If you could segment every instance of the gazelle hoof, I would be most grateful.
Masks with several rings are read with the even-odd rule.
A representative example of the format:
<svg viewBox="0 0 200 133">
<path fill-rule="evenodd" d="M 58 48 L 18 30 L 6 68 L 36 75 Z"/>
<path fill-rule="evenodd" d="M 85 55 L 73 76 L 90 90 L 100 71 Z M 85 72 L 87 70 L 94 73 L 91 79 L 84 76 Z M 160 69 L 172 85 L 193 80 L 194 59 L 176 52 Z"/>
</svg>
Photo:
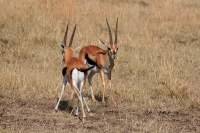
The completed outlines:
<svg viewBox="0 0 200 133">
<path fill-rule="evenodd" d="M 106 106 L 106 102 L 104 101 L 102 101 L 102 105 L 105 106 Z"/>
<path fill-rule="evenodd" d="M 118 103 L 114 102 L 114 105 L 117 106 L 117 104 Z"/>
<path fill-rule="evenodd" d="M 82 120 L 82 122 L 85 122 L 86 121 L 86 117 L 83 117 Z"/>
<path fill-rule="evenodd" d="M 95 115 L 93 113 L 89 112 L 89 116 L 93 117 Z"/>
<path fill-rule="evenodd" d="M 97 100 L 95 99 L 91 100 L 95 103 L 97 103 Z"/>
<path fill-rule="evenodd" d="M 76 117 L 78 117 L 78 114 L 76 113 L 73 115 Z"/>
<path fill-rule="evenodd" d="M 54 113 L 57 113 L 57 109 L 54 109 Z"/>
</svg>

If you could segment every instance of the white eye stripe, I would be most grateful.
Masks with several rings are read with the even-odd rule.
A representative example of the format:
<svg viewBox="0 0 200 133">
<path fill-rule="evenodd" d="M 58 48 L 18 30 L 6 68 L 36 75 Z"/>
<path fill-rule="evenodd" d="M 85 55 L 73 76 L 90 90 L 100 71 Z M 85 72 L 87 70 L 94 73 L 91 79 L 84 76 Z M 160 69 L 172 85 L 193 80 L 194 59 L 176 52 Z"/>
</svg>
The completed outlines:
<svg viewBox="0 0 200 133">
<path fill-rule="evenodd" d="M 114 49 L 111 49 L 110 47 L 109 51 L 112 55 L 112 53 L 115 54 L 116 54 L 118 50 L 118 48 Z"/>
</svg>

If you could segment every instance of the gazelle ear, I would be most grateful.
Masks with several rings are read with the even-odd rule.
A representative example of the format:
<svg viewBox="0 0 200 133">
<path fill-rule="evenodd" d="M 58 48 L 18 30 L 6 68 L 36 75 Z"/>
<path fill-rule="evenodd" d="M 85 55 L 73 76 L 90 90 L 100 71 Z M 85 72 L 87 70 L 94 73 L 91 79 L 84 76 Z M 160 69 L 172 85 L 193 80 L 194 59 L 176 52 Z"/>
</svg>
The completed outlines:
<svg viewBox="0 0 200 133">
<path fill-rule="evenodd" d="M 79 45 L 79 46 L 74 49 L 74 52 L 81 48 L 82 44 Z"/>
<path fill-rule="evenodd" d="M 101 39 L 99 38 L 100 41 L 108 48 L 110 48 L 108 44 Z"/>
<path fill-rule="evenodd" d="M 62 50 L 61 48 L 62 54 L 64 54 L 66 49 L 64 42 L 61 43 Z"/>
<path fill-rule="evenodd" d="M 62 41 L 61 46 L 63 50 L 65 47 L 65 45 Z"/>
</svg>

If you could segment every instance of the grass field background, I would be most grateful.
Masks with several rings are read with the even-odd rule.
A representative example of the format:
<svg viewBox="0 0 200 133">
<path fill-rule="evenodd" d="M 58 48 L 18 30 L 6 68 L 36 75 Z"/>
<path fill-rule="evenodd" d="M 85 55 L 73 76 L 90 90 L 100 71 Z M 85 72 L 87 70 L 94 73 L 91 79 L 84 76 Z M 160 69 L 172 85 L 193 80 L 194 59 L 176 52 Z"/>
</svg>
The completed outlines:
<svg viewBox="0 0 200 133">
<path fill-rule="evenodd" d="M 45 101 L 47 105 L 49 101 L 56 101 L 60 93 L 62 85 L 62 58 L 60 45 L 68 22 L 70 24 L 68 37 L 70 36 L 75 24 L 78 24 L 73 43 L 73 48 L 82 43 L 85 46 L 91 44 L 107 49 L 99 42 L 98 37 L 109 42 L 108 32 L 106 22 L 107 17 L 114 35 L 117 16 L 119 20 L 118 39 L 118 46 L 119 50 L 112 75 L 113 86 L 119 107 L 128 107 L 134 110 L 136 108 L 155 110 L 182 110 L 195 111 L 199 112 L 200 108 L 200 7 L 200 1 L 196 0 L 170 0 L 166 1 L 158 0 L 94 0 L 34 0 L 8 0 L 0 0 L 0 96 L 0 100 L 10 99 L 13 101 Z M 96 74 L 93 79 L 94 93 L 99 96 L 101 92 L 101 84 L 99 74 Z M 68 85 L 63 99 L 68 99 L 71 89 Z M 90 96 L 90 91 L 87 83 L 84 91 L 89 98 Z M 150 131 L 165 132 L 165 128 L 160 127 Z M 110 90 L 106 89 L 107 102 L 109 102 L 110 96 Z M 144 129 L 151 129 L 151 125 L 148 124 Z M 200 130 L 197 126 L 195 130 Z M 78 51 L 75 56 L 78 57 Z"/>
</svg>

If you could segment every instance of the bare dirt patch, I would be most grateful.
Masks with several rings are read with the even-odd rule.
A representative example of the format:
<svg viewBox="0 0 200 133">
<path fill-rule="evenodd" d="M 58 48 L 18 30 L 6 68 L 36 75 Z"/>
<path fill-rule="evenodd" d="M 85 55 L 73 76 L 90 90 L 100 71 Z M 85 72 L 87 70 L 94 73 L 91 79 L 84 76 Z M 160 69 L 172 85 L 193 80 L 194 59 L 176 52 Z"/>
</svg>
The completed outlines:
<svg viewBox="0 0 200 133">
<path fill-rule="evenodd" d="M 81 121 L 81 120 L 74 117 L 73 113 L 70 112 L 68 107 L 64 108 L 60 108 L 57 113 L 53 113 L 56 102 L 55 100 L 33 101 L 13 101 L 12 99 L 4 97 L 0 99 L 0 130 L 8 132 L 72 132 L 161 132 L 165 131 L 174 132 L 196 132 L 200 131 L 200 118 L 198 110 L 194 111 L 184 110 L 149 110 L 147 109 L 130 107 L 131 104 L 126 104 L 115 106 L 114 105 L 102 106 L 101 103 L 97 103 L 90 106 L 92 110 L 92 114 L 86 113 L 87 117 L 86 123 Z"/>
</svg>

